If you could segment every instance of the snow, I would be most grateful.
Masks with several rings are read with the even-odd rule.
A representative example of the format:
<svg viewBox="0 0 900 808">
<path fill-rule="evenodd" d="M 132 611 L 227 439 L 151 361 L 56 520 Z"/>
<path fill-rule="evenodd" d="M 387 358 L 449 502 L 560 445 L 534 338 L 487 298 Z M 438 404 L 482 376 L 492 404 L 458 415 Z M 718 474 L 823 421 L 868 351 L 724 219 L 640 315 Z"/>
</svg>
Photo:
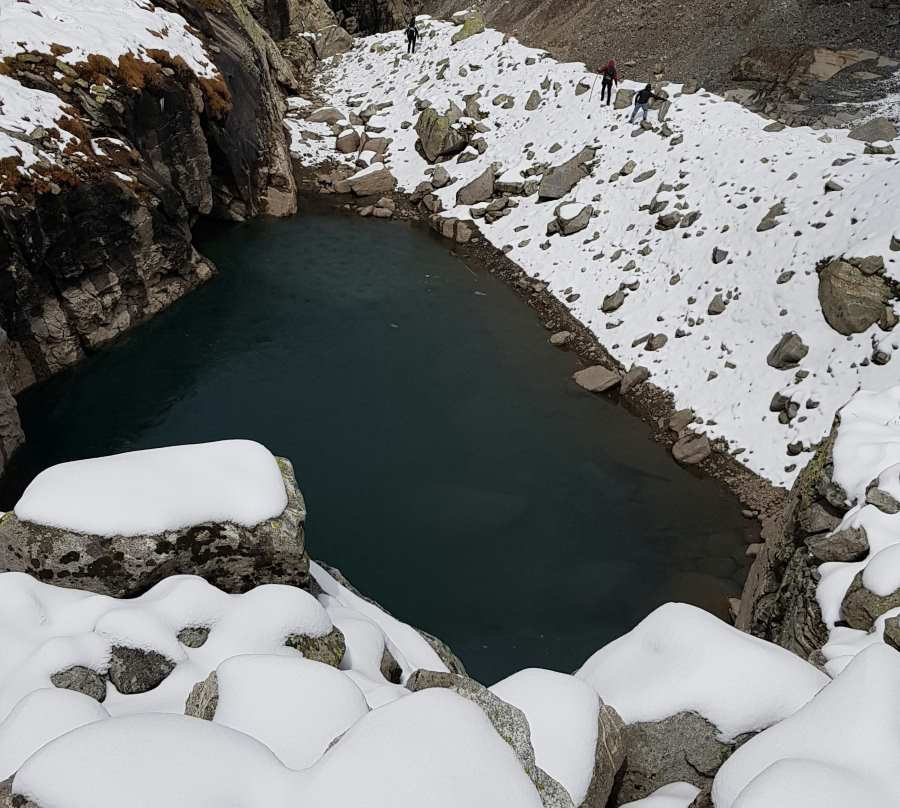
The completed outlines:
<svg viewBox="0 0 900 808">
<path fill-rule="evenodd" d="M 13 136 L 9 132 L 29 135 L 36 127 L 42 127 L 47 130 L 57 128 L 57 121 L 65 115 L 62 102 L 54 95 L 43 91 L 27 88 L 11 77 L 0 74 L 0 96 L 3 102 L 0 106 L 0 159 L 18 157 L 22 163 L 20 173 L 32 166 L 41 158 L 49 159 L 48 153 L 31 143 Z M 59 130 L 60 144 L 64 146 L 73 139 L 71 134 L 63 130 Z"/>
<path fill-rule="evenodd" d="M 147 450 L 61 464 L 42 471 L 28 487 L 16 506 L 15 513 L 22 520 L 82 533 L 104 536 L 135 536 L 156 534 L 213 521 L 228 522 L 250 527 L 282 514 L 287 504 L 287 496 L 277 461 L 266 448 L 252 441 L 230 440 L 212 443 Z"/>
<path fill-rule="evenodd" d="M 643 364 L 651 370 L 653 382 L 672 393 L 676 408 L 694 407 L 711 438 L 723 438 L 746 466 L 779 485 L 790 485 L 830 426 L 833 413 L 861 387 L 879 389 L 900 381 L 900 365 L 868 363 L 874 338 L 892 348 L 900 338 L 876 328 L 847 338 L 829 328 L 818 305 L 816 264 L 827 256 L 884 256 L 887 276 L 900 280 L 900 254 L 889 249 L 891 235 L 898 228 L 895 200 L 900 194 L 900 163 L 864 152 L 864 144 L 847 138 L 847 131 L 788 128 L 776 134 L 762 131 L 767 122 L 741 106 L 706 92 L 680 96 L 677 83 L 665 86 L 673 102 L 667 121 L 683 144 L 627 126 L 628 109 L 617 111 L 574 91 L 586 74 L 583 64 L 560 63 L 492 29 L 451 46 L 454 25 L 422 17 L 421 51 L 411 58 L 403 54 L 402 31 L 365 38 L 320 80 L 317 90 L 328 103 L 347 114 L 350 97 L 364 91 L 361 104 L 394 102 L 379 113 L 393 142 L 385 158 L 401 189 L 411 191 L 426 178 L 427 163 L 415 150 L 416 132 L 399 124 L 416 121 L 415 101 L 427 99 L 440 111 L 480 88 L 488 150 L 471 162 L 445 164 L 457 182 L 436 192 L 446 209 L 442 215 L 469 219 L 469 208 L 455 206 L 456 191 L 494 162 L 500 173 L 540 163 L 558 165 L 591 144 L 598 149 L 594 172 L 560 202 L 593 206 L 600 213 L 582 236 L 546 238 L 544 231 L 555 203 L 538 204 L 535 197 L 519 198 L 520 205 L 493 225 L 477 222 L 486 238 L 533 277 L 539 277 L 560 300 L 568 288 L 581 296 L 568 307 L 624 365 Z M 769 367 L 765 358 L 784 332 L 796 331 L 811 349 L 800 365 L 807 377 Z M 672 187 L 666 211 L 702 212 L 694 226 L 656 231 L 656 217 L 637 208 L 650 202 L 662 182 Z M 356 155 L 336 155 L 331 133 L 318 140 L 293 141 L 292 150 L 304 163 L 342 162 L 352 166 Z M 605 315 L 598 306 L 622 281 L 641 281 L 620 310 Z M 800 404 L 800 415 L 785 427 L 768 406 L 777 391 Z M 650 331 L 667 333 L 670 342 L 652 354 L 631 342 Z M 774 229 L 756 232 L 769 208 L 784 198 L 787 211 Z M 525 112 L 525 101 L 546 79 L 551 85 L 539 110 Z M 716 292 L 730 299 L 724 314 L 709 317 L 707 307 Z M 638 163 L 632 177 L 609 181 L 628 159 Z M 501 92 L 515 97 L 515 106 L 507 111 L 490 103 Z M 729 251 L 727 262 L 715 266 L 710 258 L 714 247 Z M 786 455 L 787 444 L 801 441 L 805 449 L 797 458 Z M 845 190 L 825 196 L 824 184 L 833 177 Z M 443 81 L 437 78 L 437 61 L 450 59 Z M 632 180 L 650 168 L 657 174 L 642 184 Z M 788 282 L 775 283 L 786 269 L 796 273 Z M 623 88 L 636 89 L 639 83 L 624 81 Z"/>
<path fill-rule="evenodd" d="M 682 711 L 694 711 L 718 727 L 720 740 L 730 741 L 742 733 L 761 730 L 789 716 L 806 703 L 829 681 L 827 676 L 789 651 L 744 633 L 697 608 L 682 604 L 667 604 L 656 609 L 633 630 L 596 652 L 576 674 L 595 689 L 604 702 L 614 707 L 626 723 L 658 721 Z"/>
<path fill-rule="evenodd" d="M 158 687 L 145 693 L 124 695 L 109 684 L 104 707 L 113 716 L 143 712 L 182 712 L 190 689 L 226 660 L 243 653 L 277 653 L 299 659 L 299 653 L 283 645 L 290 634 L 321 636 L 332 630 L 331 620 L 316 599 L 303 590 L 283 585 L 263 585 L 245 594 L 229 595 L 195 576 L 170 576 L 140 597 L 124 600 L 43 584 L 22 573 L 0 573 L 0 646 L 5 650 L 0 659 L 0 721 L 10 713 L 22 699 L 35 690 L 52 687 L 50 677 L 78 664 L 103 673 L 107 669 L 111 647 L 117 644 L 159 652 L 176 663 L 175 668 Z M 188 626 L 204 626 L 211 629 L 206 643 L 198 648 L 187 648 L 176 641 L 177 632 Z"/>
<path fill-rule="evenodd" d="M 51 53 L 51 45 L 58 44 L 72 49 L 56 57 L 71 66 L 83 62 L 92 54 L 103 55 L 115 62 L 123 55 L 130 53 L 145 61 L 155 61 L 149 51 L 165 51 L 172 57 L 180 57 L 198 77 L 212 78 L 218 75 L 199 39 L 189 31 L 185 18 L 140 0 L 93 0 L 87 5 L 81 0 L 40 0 L 40 4 L 13 0 L 0 0 L 0 56 L 13 56 L 20 52 Z"/>
<path fill-rule="evenodd" d="M 872 556 L 866 565 L 863 573 L 862 582 L 866 589 L 881 597 L 887 597 L 900 588 L 900 542 L 890 546 Z"/>
<path fill-rule="evenodd" d="M 338 607 L 352 610 L 359 619 L 365 620 L 379 627 L 385 637 L 387 646 L 403 670 L 404 680 L 417 669 L 423 669 L 435 671 L 447 671 L 447 667 L 426 640 L 412 627 L 391 616 L 373 604 L 353 592 L 334 578 L 319 564 L 312 562 L 310 566 L 310 573 L 325 594 L 324 603 L 326 609 L 330 614 Z"/>
<path fill-rule="evenodd" d="M 714 781 L 713 796 L 716 808 L 867 808 L 878 808 L 900 804 L 900 779 L 897 775 L 897 760 L 900 755 L 900 653 L 883 645 L 876 645 L 860 653 L 841 674 L 808 704 L 776 726 L 753 738 L 738 749 L 720 769 Z"/>
<path fill-rule="evenodd" d="M 336 669 L 322 663 L 295 657 L 261 654 L 236 656 L 225 661 L 217 669 L 219 698 L 214 719 L 217 723 L 245 733 L 266 744 L 288 768 L 301 769 L 311 766 L 322 756 L 330 744 L 369 711 L 364 695 L 351 679 Z"/>
<path fill-rule="evenodd" d="M 645 798 L 624 804 L 620 808 L 689 808 L 694 799 L 700 791 L 696 786 L 681 781 L 664 786 Z"/>
<path fill-rule="evenodd" d="M 492 686 L 490 690 L 502 700 L 522 710 L 528 720 L 537 765 L 566 788 L 575 805 L 581 805 L 585 800 L 594 772 L 598 734 L 599 699 L 591 688 L 572 676 L 541 669 L 527 669 L 516 673 Z"/>
<path fill-rule="evenodd" d="M 110 717 L 104 707 L 92 698 L 77 692 L 53 688 L 34 690 L 21 700 L 15 708 L 0 725 L 0 781 L 5 780 L 16 772 L 29 757 L 48 742 L 78 727 Z"/>
</svg>

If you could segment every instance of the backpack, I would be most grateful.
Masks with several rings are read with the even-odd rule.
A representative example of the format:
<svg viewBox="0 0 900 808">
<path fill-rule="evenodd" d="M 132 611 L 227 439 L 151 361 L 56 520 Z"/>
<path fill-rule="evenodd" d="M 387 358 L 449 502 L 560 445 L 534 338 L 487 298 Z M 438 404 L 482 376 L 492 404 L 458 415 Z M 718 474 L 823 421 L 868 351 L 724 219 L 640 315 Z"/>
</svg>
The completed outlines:
<svg viewBox="0 0 900 808">
<path fill-rule="evenodd" d="M 617 71 L 614 66 L 608 65 L 605 69 L 603 74 L 604 80 L 608 80 L 611 81 L 615 79 Z"/>
</svg>

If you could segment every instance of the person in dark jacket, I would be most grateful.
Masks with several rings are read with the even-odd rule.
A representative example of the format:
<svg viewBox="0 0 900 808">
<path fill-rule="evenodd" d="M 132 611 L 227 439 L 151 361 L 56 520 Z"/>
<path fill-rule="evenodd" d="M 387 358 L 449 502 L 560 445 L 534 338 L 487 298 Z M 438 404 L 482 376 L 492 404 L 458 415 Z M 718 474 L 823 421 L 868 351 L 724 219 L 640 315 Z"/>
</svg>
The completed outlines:
<svg viewBox="0 0 900 808">
<path fill-rule="evenodd" d="M 408 53 L 415 53 L 416 46 L 419 34 L 414 18 L 411 18 L 406 28 L 406 35 L 408 46 Z"/>
<path fill-rule="evenodd" d="M 636 93 L 634 101 L 634 107 L 632 111 L 629 123 L 633 125 L 638 114 L 642 114 L 642 120 L 646 120 L 648 107 L 651 99 L 664 100 L 653 92 L 649 82 L 644 88 Z"/>
<path fill-rule="evenodd" d="M 613 82 L 618 86 L 619 78 L 615 61 L 611 59 L 608 62 L 602 72 L 601 101 L 601 105 L 606 99 L 606 105 L 610 105 Z"/>
</svg>

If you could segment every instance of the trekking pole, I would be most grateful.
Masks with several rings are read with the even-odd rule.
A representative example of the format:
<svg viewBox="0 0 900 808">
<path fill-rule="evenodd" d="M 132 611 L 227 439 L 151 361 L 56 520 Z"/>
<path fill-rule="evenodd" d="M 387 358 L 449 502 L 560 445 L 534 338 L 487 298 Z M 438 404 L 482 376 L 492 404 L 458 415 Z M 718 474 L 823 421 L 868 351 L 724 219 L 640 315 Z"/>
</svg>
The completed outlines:
<svg viewBox="0 0 900 808">
<path fill-rule="evenodd" d="M 592 99 L 593 92 L 595 88 L 596 82 L 599 77 L 599 74 L 595 74 L 595 79 L 592 85 L 591 91 L 589 95 L 589 104 L 591 103 Z M 602 105 L 602 101 L 601 99 L 601 103 Z"/>
</svg>

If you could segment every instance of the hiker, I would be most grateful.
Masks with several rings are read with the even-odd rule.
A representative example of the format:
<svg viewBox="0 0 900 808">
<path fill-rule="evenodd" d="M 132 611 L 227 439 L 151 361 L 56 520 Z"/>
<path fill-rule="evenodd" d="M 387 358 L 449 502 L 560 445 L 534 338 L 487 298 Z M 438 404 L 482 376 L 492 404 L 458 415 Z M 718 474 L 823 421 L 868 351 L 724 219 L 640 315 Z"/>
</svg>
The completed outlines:
<svg viewBox="0 0 900 808">
<path fill-rule="evenodd" d="M 408 46 L 408 54 L 414 54 L 419 33 L 414 18 L 410 18 L 409 22 L 406 28 L 406 35 Z"/>
<path fill-rule="evenodd" d="M 615 61 L 611 59 L 608 62 L 602 72 L 601 103 L 602 105 L 605 96 L 607 106 L 611 104 L 611 96 L 613 84 L 619 85 L 619 76 L 617 70 Z"/>
<path fill-rule="evenodd" d="M 653 92 L 649 83 L 635 95 L 634 104 L 629 123 L 633 124 L 639 112 L 643 114 L 642 120 L 647 120 L 647 112 L 651 98 L 662 101 L 664 99 Z"/>
</svg>

